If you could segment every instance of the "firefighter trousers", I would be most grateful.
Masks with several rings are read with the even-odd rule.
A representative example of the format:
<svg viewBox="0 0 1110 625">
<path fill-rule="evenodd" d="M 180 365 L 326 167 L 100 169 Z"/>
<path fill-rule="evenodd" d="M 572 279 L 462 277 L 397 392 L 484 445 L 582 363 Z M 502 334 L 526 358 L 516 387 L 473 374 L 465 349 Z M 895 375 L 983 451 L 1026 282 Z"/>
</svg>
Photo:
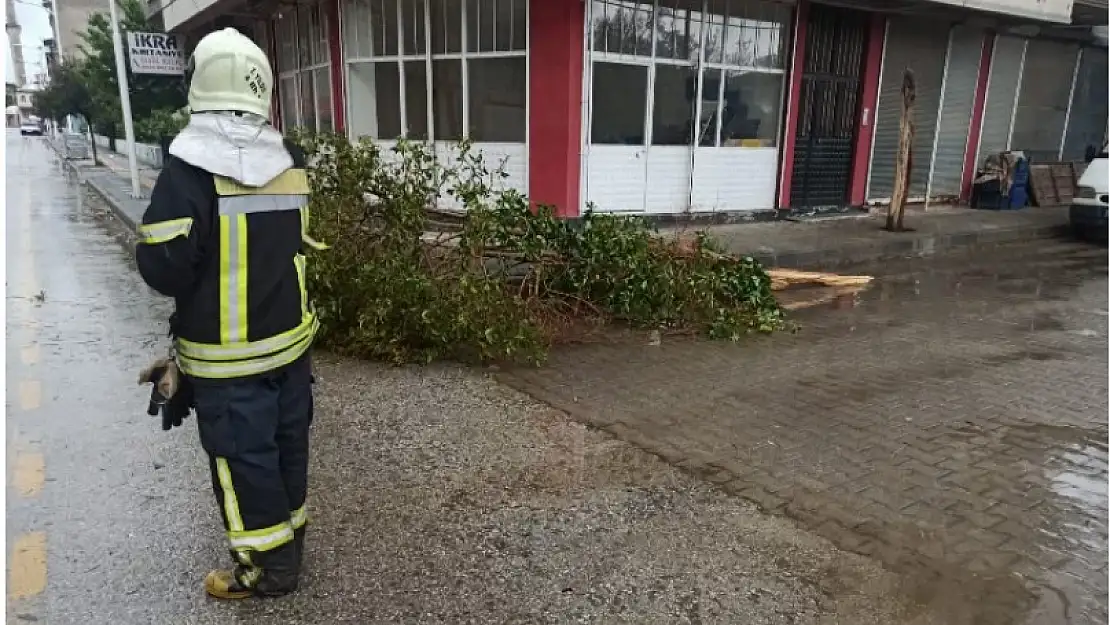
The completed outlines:
<svg viewBox="0 0 1110 625">
<path fill-rule="evenodd" d="M 238 565 L 240 582 L 252 587 L 266 583 L 295 587 L 299 571 L 306 515 L 305 509 L 310 426 L 313 416 L 311 360 L 307 356 L 272 374 L 240 380 L 216 380 L 193 379 L 198 426 L 202 447 L 208 453 L 213 487 L 223 519 L 232 554 Z"/>
</svg>

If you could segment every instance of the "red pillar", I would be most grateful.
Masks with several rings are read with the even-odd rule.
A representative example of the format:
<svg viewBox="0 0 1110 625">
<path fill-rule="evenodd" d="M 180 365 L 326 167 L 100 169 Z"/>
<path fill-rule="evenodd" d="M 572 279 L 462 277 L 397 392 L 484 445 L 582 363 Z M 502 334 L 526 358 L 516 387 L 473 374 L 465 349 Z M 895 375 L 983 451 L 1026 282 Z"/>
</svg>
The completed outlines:
<svg viewBox="0 0 1110 625">
<path fill-rule="evenodd" d="M 529 0 L 530 35 L 529 50 L 529 195 L 532 203 L 554 205 L 557 216 L 574 217 L 580 213 L 581 117 L 583 67 L 583 46 L 585 6 L 581 0 Z"/>
<path fill-rule="evenodd" d="M 976 91 L 964 161 L 961 184 L 960 200 L 966 203 L 970 198 L 974 174 L 977 166 L 976 158 L 978 151 L 991 63 L 993 51 L 994 34 L 988 34 L 984 37 L 977 82 Z"/>
<path fill-rule="evenodd" d="M 333 119 L 334 131 L 341 135 L 345 128 L 345 119 L 344 60 L 342 46 L 342 35 L 340 19 L 341 5 L 341 0 L 326 0 L 325 9 L 327 16 L 331 80 Z"/>
<path fill-rule="evenodd" d="M 866 203 L 867 184 L 874 128 L 875 113 L 878 99 L 886 23 L 885 15 L 871 14 L 870 19 L 869 31 L 864 62 L 859 109 L 857 113 L 857 134 L 853 152 L 849 200 L 851 206 L 860 206 Z"/>
<path fill-rule="evenodd" d="M 793 44 L 789 78 L 789 87 L 782 145 L 782 157 L 780 167 L 778 208 L 783 209 L 789 208 L 797 123 L 805 55 L 806 32 L 809 4 L 807 0 L 799 0 L 796 7 L 792 40 Z"/>
</svg>

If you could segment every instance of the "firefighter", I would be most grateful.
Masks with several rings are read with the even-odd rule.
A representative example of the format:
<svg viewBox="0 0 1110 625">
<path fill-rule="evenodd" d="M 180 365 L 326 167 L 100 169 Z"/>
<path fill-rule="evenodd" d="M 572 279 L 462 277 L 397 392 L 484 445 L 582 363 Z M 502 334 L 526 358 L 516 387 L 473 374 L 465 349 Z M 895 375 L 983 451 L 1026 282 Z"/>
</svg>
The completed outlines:
<svg viewBox="0 0 1110 625">
<path fill-rule="evenodd" d="M 151 288 L 176 300 L 170 323 L 177 366 L 183 374 L 182 391 L 191 393 L 202 446 L 208 455 L 213 486 L 230 545 L 234 567 L 209 573 L 203 584 L 209 595 L 227 599 L 285 595 L 297 588 L 305 536 L 309 429 L 313 414 L 312 381 L 309 350 L 319 325 L 306 291 L 306 251 L 324 248 L 307 234 L 309 189 L 303 154 L 268 123 L 273 77 L 267 58 L 257 44 L 228 27 L 201 38 L 188 64 L 189 123 L 173 140 L 140 225 L 136 254 L 140 274 Z"/>
</svg>

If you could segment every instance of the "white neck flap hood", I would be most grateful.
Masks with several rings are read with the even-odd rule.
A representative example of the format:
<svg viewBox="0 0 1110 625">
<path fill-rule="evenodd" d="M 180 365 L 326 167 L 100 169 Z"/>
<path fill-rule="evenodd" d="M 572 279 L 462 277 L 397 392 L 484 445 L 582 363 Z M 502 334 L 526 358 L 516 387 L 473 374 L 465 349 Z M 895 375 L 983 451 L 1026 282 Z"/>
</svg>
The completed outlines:
<svg viewBox="0 0 1110 625">
<path fill-rule="evenodd" d="M 293 166 L 293 161 L 284 144 L 282 135 L 259 116 L 215 113 L 196 113 L 191 116 L 188 124 L 173 140 L 169 149 L 170 154 L 194 166 L 214 174 L 234 179 L 241 184 L 251 187 L 262 187 Z"/>
</svg>

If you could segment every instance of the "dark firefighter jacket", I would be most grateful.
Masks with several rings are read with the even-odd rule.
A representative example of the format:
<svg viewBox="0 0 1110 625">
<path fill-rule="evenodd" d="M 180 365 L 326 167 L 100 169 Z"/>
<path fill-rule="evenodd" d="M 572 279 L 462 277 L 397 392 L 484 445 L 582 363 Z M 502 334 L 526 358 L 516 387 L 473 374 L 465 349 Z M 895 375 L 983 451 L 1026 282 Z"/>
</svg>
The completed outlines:
<svg viewBox="0 0 1110 625">
<path fill-rule="evenodd" d="M 230 178 L 215 175 L 168 154 L 140 227 L 136 254 L 139 270 L 146 283 L 161 294 L 175 298 L 176 311 L 171 324 L 179 366 L 183 372 L 198 378 L 244 378 L 274 371 L 294 362 L 309 349 L 319 323 L 308 300 L 305 282 L 306 247 L 323 248 L 308 236 L 308 186 L 303 152 L 286 142 L 294 165 L 261 187 L 248 187 Z"/>
</svg>

